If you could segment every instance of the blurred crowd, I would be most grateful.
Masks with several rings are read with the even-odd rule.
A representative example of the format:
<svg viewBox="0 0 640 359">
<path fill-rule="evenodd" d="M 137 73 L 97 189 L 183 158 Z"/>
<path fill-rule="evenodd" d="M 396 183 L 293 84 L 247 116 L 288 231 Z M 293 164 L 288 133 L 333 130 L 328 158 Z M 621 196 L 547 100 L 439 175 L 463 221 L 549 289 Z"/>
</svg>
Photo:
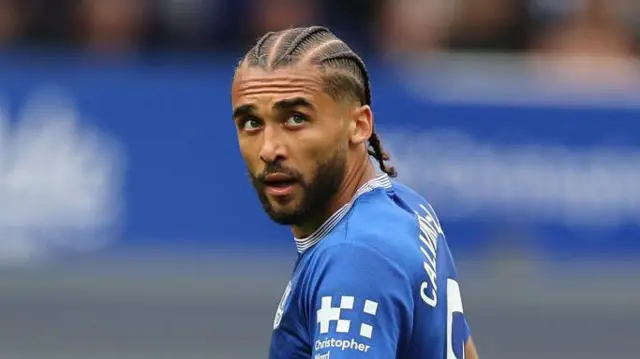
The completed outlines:
<svg viewBox="0 0 640 359">
<path fill-rule="evenodd" d="M 527 51 L 595 54 L 623 56 L 636 54 L 640 32 L 640 1 L 634 0 L 0 0 L 0 44 L 5 49 L 75 49 L 89 52 L 131 54 L 153 51 L 188 52 L 194 51 L 237 52 L 243 50 L 261 34 L 269 30 L 301 25 L 318 24 L 328 25 L 361 52 L 393 55 L 438 50 L 521 52 Z"/>
</svg>

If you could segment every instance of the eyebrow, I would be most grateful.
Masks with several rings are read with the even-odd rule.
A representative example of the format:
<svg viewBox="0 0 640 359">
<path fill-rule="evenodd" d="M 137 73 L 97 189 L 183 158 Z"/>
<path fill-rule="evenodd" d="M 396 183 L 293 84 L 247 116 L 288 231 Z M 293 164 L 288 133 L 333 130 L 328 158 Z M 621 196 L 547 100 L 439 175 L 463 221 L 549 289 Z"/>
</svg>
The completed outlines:
<svg viewBox="0 0 640 359">
<path fill-rule="evenodd" d="M 279 110 L 284 111 L 291 110 L 295 108 L 303 107 L 311 110 L 315 110 L 315 108 L 311 102 L 306 99 L 302 97 L 297 97 L 290 99 L 285 99 L 277 102 L 273 107 Z"/>
<path fill-rule="evenodd" d="M 281 111 L 285 111 L 301 107 L 307 108 L 311 110 L 315 110 L 315 108 L 311 102 L 306 99 L 302 97 L 295 97 L 297 98 L 287 99 L 281 100 L 274 104 L 274 108 Z M 234 109 L 232 117 L 235 118 L 240 118 L 248 116 L 254 113 L 256 109 L 256 106 L 252 104 L 245 104 L 241 105 Z"/>
<path fill-rule="evenodd" d="M 251 104 L 243 104 L 245 105 L 241 105 L 234 109 L 232 118 L 238 118 L 245 117 L 251 114 L 255 111 L 256 107 L 255 105 Z"/>
</svg>

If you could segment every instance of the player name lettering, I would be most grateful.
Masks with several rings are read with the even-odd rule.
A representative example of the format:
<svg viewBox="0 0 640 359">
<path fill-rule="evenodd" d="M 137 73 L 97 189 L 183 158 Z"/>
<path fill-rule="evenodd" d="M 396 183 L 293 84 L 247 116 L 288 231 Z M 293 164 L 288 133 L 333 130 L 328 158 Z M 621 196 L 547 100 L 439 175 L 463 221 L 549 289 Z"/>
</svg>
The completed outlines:
<svg viewBox="0 0 640 359">
<path fill-rule="evenodd" d="M 438 221 L 432 213 L 424 205 L 420 206 L 424 213 L 422 214 L 415 212 L 419 222 L 420 235 L 419 233 L 420 248 L 425 258 L 423 262 L 423 267 L 427 276 L 427 280 L 422 281 L 420 290 L 421 298 L 428 306 L 435 307 L 437 304 L 437 269 L 436 260 L 438 245 L 438 236 L 443 233 Z"/>
<path fill-rule="evenodd" d="M 368 352 L 370 346 L 362 343 L 360 343 L 353 339 L 349 340 L 339 340 L 332 338 L 328 339 L 320 340 L 315 341 L 315 349 L 316 351 L 325 349 L 338 348 L 343 351 L 347 349 L 360 351 L 361 352 Z"/>
</svg>

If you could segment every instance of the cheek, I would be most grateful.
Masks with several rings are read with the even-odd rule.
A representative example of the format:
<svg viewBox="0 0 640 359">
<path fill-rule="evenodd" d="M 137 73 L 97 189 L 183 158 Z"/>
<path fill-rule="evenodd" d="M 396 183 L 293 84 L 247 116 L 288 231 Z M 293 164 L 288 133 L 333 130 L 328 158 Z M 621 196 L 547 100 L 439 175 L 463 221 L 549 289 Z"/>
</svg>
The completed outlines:
<svg viewBox="0 0 640 359">
<path fill-rule="evenodd" d="M 308 183 L 318 176 L 318 167 L 328 159 L 335 150 L 335 147 L 324 145 L 312 145 L 307 146 L 302 150 L 300 152 L 300 161 L 305 179 L 304 181 Z"/>
<path fill-rule="evenodd" d="M 239 139 L 239 147 L 241 155 L 245 162 L 248 169 L 253 173 L 254 173 L 259 162 L 259 157 L 254 147 L 255 147 L 253 142 Z"/>
</svg>

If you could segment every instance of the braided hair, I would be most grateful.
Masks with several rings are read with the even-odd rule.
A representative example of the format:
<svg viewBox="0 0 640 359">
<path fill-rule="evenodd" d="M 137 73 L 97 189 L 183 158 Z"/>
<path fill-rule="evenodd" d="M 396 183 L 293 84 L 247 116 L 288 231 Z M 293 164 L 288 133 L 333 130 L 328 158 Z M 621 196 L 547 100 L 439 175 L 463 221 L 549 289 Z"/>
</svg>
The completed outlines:
<svg viewBox="0 0 640 359">
<path fill-rule="evenodd" d="M 259 67 L 269 70 L 273 70 L 300 63 L 307 63 L 316 66 L 323 71 L 327 93 L 336 100 L 351 98 L 358 101 L 362 104 L 372 106 L 369 75 L 361 58 L 346 44 L 325 27 L 313 26 L 304 28 L 295 28 L 277 32 L 270 32 L 260 38 L 256 44 L 246 55 L 237 67 Z M 388 165 L 389 155 L 383 150 L 379 135 L 374 130 L 368 140 L 368 152 L 377 162 L 382 171 L 392 177 L 398 175 L 393 167 Z"/>
</svg>

